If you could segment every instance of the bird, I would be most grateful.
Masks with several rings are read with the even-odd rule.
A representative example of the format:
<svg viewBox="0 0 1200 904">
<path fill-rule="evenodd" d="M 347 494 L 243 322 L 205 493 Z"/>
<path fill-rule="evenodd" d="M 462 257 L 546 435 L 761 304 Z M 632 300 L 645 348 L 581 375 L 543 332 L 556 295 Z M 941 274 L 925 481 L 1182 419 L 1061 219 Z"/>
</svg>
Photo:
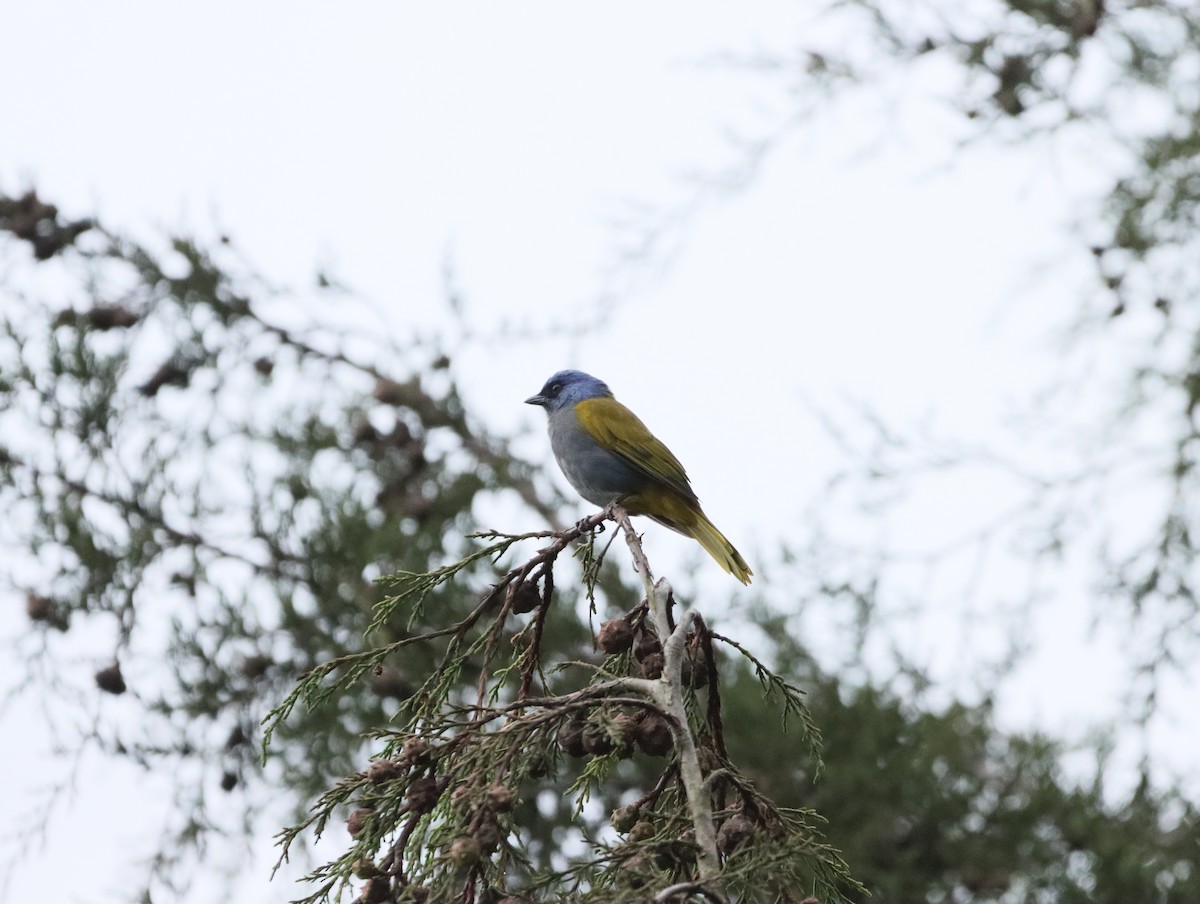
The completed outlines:
<svg viewBox="0 0 1200 904">
<path fill-rule="evenodd" d="M 685 536 L 695 539 L 726 572 L 748 585 L 753 572 L 736 549 L 705 515 L 682 464 L 631 410 L 617 400 L 605 382 L 579 370 L 566 369 L 552 375 L 538 392 L 524 403 L 541 407 L 546 411 L 552 450 L 565 477 L 585 500 L 602 507 L 619 504 L 631 515 L 643 515 Z"/>
</svg>

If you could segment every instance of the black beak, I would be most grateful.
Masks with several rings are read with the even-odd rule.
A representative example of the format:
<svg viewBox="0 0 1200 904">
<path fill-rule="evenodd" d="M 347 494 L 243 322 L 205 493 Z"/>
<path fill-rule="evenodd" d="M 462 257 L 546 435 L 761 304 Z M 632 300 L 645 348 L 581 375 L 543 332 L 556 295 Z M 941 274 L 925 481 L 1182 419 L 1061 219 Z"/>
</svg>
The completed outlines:
<svg viewBox="0 0 1200 904">
<path fill-rule="evenodd" d="M 547 399 L 538 393 L 537 395 L 532 396 L 525 400 L 525 404 L 540 406 L 545 406 Z"/>
</svg>

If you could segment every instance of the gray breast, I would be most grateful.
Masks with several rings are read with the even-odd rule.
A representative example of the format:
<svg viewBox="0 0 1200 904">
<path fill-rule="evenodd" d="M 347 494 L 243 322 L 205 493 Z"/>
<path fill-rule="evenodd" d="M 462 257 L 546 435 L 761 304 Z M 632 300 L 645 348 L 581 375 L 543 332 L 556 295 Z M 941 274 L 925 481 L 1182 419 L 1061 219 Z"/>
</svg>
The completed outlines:
<svg viewBox="0 0 1200 904">
<path fill-rule="evenodd" d="M 573 410 L 568 408 L 556 412 L 549 417 L 549 433 L 552 447 L 560 467 L 568 480 L 584 499 L 598 506 L 605 506 L 641 489 L 647 484 L 648 479 L 618 455 L 601 447 L 581 428 Z"/>
</svg>

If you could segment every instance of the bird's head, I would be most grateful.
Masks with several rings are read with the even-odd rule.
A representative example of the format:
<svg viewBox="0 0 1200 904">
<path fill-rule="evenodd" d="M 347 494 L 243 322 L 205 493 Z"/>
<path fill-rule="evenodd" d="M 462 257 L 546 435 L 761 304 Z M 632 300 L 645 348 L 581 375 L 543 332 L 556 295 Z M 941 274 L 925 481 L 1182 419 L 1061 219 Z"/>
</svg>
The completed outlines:
<svg viewBox="0 0 1200 904">
<path fill-rule="evenodd" d="M 604 382 L 586 373 L 576 370 L 563 370 L 551 376 L 537 394 L 525 400 L 527 404 L 537 405 L 545 408 L 548 414 L 570 407 L 579 402 L 587 399 L 612 396 L 611 392 Z"/>
</svg>

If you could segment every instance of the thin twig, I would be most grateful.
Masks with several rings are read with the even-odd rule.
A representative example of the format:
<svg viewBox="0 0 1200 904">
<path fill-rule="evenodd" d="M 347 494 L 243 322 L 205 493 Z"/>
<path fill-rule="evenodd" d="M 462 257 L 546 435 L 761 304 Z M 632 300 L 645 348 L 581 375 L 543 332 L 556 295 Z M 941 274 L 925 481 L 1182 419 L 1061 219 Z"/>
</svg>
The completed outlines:
<svg viewBox="0 0 1200 904">
<path fill-rule="evenodd" d="M 725 904 L 725 898 L 703 884 L 694 882 L 682 882 L 663 889 L 651 900 L 657 904 L 670 901 L 681 895 L 685 896 L 679 900 L 685 900 L 697 894 L 709 900 Z"/>
<path fill-rule="evenodd" d="M 707 674 L 707 719 L 717 754 L 728 761 L 728 753 L 725 742 L 716 659 L 711 633 L 702 618 L 697 614 L 695 618 L 701 653 L 705 659 L 703 664 Z"/>
<path fill-rule="evenodd" d="M 541 672 L 541 645 L 547 616 L 550 608 L 554 586 L 552 565 L 548 562 L 544 570 L 542 600 L 535 615 L 532 636 L 523 657 L 521 682 L 517 695 L 518 700 L 524 698 L 529 693 L 535 673 Z M 542 679 L 543 690 L 546 683 L 543 674 Z"/>
</svg>

